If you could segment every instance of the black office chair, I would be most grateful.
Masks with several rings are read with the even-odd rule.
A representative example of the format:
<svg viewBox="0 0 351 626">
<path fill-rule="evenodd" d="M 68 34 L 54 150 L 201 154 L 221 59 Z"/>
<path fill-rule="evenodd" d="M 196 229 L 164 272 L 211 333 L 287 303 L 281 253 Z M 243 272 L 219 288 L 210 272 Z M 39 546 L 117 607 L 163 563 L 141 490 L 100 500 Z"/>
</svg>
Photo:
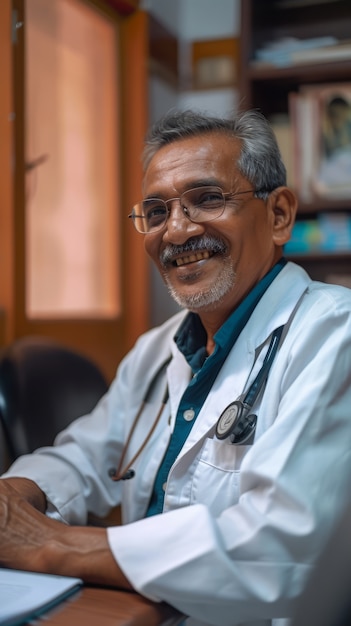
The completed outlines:
<svg viewBox="0 0 351 626">
<path fill-rule="evenodd" d="M 314 569 L 301 598 L 291 626 L 351 626 L 351 501 L 338 521 L 333 532 Z"/>
<path fill-rule="evenodd" d="M 0 475 L 6 471 L 7 470 L 10 463 L 10 457 L 7 444 L 7 438 L 5 435 L 4 429 L 1 420 L 0 421 Z"/>
<path fill-rule="evenodd" d="M 107 382 L 98 367 L 88 358 L 48 338 L 31 336 L 17 340 L 0 354 L 0 416 L 5 434 L 11 462 L 20 455 L 28 453 L 39 447 L 52 444 L 57 433 L 62 430 L 76 418 L 90 412 L 108 388 Z"/>
</svg>

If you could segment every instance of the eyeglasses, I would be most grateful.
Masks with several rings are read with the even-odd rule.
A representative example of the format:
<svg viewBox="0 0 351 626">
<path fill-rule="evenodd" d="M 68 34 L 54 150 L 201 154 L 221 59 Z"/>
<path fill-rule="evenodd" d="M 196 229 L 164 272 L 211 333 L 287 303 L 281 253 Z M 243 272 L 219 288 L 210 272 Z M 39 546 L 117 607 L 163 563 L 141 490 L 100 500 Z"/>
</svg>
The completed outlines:
<svg viewBox="0 0 351 626">
<path fill-rule="evenodd" d="M 171 198 L 166 201 L 158 198 L 148 198 L 135 204 L 130 215 L 127 216 L 132 219 L 135 227 L 138 232 L 143 234 L 152 233 L 162 229 L 166 224 L 171 211 L 168 204 L 176 200 L 179 200 L 181 208 L 184 214 L 191 222 L 200 223 L 208 222 L 217 219 L 223 214 L 226 204 L 226 200 L 229 196 L 233 198 L 238 195 L 249 193 L 256 193 L 257 191 L 252 189 L 236 192 L 224 192 L 220 187 L 214 186 L 204 186 L 188 190 L 183 193 L 177 198 Z"/>
</svg>

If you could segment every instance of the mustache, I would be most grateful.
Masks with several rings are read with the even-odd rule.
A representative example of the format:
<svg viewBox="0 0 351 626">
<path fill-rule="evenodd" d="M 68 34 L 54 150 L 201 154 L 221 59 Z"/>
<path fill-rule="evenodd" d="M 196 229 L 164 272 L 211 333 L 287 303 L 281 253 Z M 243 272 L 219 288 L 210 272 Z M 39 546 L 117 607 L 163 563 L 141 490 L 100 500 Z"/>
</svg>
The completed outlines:
<svg viewBox="0 0 351 626">
<path fill-rule="evenodd" d="M 187 240 L 184 244 L 180 245 L 168 244 L 164 249 L 160 255 L 160 261 L 163 267 L 166 267 L 174 261 L 174 259 L 180 256 L 186 256 L 193 253 L 206 250 L 214 254 L 225 254 L 227 251 L 227 246 L 223 240 L 213 236 L 205 234 L 205 235 Z"/>
</svg>

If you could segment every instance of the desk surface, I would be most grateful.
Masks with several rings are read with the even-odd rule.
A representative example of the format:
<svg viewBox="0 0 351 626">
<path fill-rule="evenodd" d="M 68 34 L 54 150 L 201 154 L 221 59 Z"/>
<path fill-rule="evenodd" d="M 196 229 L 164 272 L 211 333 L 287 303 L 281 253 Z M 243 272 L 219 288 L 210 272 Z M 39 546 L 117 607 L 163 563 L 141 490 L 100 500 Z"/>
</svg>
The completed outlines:
<svg viewBox="0 0 351 626">
<path fill-rule="evenodd" d="M 182 621 L 179 613 L 174 609 L 163 603 L 154 603 L 135 593 L 103 588 L 85 587 L 84 588 L 51 611 L 43 616 L 43 620 L 39 620 L 35 622 L 39 626 L 42 622 L 46 626 L 76 626 L 80 624 L 87 626 L 171 626 L 171 624 L 178 624 Z"/>
</svg>

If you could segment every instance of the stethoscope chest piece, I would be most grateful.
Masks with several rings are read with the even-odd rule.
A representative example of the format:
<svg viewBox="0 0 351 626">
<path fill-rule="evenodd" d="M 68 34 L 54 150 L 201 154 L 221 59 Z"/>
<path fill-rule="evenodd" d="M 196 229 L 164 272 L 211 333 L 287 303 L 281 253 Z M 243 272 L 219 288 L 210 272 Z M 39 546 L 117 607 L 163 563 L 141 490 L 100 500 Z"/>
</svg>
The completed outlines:
<svg viewBox="0 0 351 626">
<path fill-rule="evenodd" d="M 219 417 L 216 427 L 216 435 L 218 439 L 224 439 L 228 438 L 232 444 L 245 444 L 253 434 L 256 428 L 257 416 L 253 414 L 248 414 L 251 407 L 246 405 L 240 400 L 236 400 L 227 406 Z"/>
<path fill-rule="evenodd" d="M 231 403 L 224 409 L 219 418 L 216 427 L 216 435 L 219 440 L 228 438 L 231 443 L 240 445 L 252 443 L 257 423 L 257 415 L 250 412 L 259 395 L 263 389 L 278 348 L 284 326 L 281 326 L 274 331 L 266 354 L 261 368 L 246 394 L 242 394 L 238 399 Z"/>
</svg>

